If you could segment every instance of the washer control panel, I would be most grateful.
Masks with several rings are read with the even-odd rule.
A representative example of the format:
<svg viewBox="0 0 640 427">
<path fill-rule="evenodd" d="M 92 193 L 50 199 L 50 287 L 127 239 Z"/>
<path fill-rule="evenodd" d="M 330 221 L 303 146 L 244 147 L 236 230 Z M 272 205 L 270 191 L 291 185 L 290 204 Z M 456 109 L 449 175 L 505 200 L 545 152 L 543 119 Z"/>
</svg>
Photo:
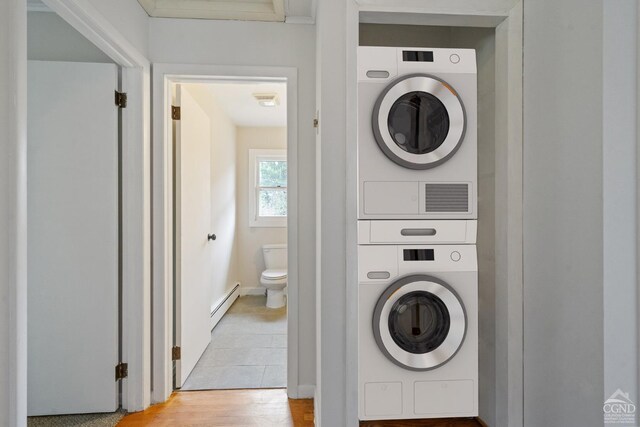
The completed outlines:
<svg viewBox="0 0 640 427">
<path fill-rule="evenodd" d="M 409 274 L 436 272 L 450 272 L 477 271 L 476 245 L 360 245 L 358 249 L 359 283 L 376 283 L 389 281 L 397 277 Z"/>
</svg>

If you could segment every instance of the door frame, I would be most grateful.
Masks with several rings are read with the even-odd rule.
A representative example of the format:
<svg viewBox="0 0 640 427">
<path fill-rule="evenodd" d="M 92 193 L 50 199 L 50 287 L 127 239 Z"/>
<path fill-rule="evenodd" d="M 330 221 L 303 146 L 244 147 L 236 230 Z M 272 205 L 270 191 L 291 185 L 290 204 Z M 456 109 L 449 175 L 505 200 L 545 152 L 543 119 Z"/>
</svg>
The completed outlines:
<svg viewBox="0 0 640 427">
<path fill-rule="evenodd" d="M 298 154 L 297 67 L 247 66 L 226 66 L 199 64 L 153 64 L 153 218 L 153 350 L 152 354 L 153 374 L 152 402 L 162 402 L 168 399 L 173 391 L 173 377 L 171 351 L 173 343 L 173 253 L 174 249 L 173 232 L 173 169 L 171 103 L 171 85 L 177 83 L 204 83 L 245 80 L 264 81 L 280 81 L 287 84 L 287 138 L 288 186 L 289 200 L 298 200 Z M 298 264 L 298 208 L 297 203 L 288 203 L 288 222 L 287 231 L 288 255 L 287 361 L 287 393 L 290 398 L 298 398 L 306 392 L 298 385 L 298 285 L 299 281 Z"/>
<path fill-rule="evenodd" d="M 507 367 L 495 372 L 496 398 L 495 410 L 497 425 L 523 426 L 524 398 L 523 348 L 524 343 L 523 290 L 523 119 L 523 28 L 524 0 L 516 0 L 506 9 L 487 8 L 483 11 L 469 1 L 440 5 L 418 5 L 396 0 L 348 0 L 346 10 L 346 98 L 347 114 L 345 119 L 346 133 L 345 141 L 355 141 L 357 136 L 357 50 L 359 43 L 359 23 L 438 25 L 495 28 L 496 76 L 496 111 L 495 216 L 496 220 L 495 241 L 496 304 L 495 312 L 496 332 L 495 357 L 496 365 Z M 356 287 L 347 286 L 345 291 L 346 307 L 344 315 L 346 330 L 346 363 L 345 424 L 356 426 L 358 421 L 357 338 L 358 295 Z M 357 155 L 355 144 L 347 143 L 346 206 L 347 218 L 357 218 Z M 348 220 L 346 238 L 346 283 L 357 283 L 357 224 Z M 316 420 L 329 412 L 320 405 L 322 395 L 315 400 Z M 323 343 L 322 347 L 332 347 L 333 343 Z M 319 364 L 321 353 L 316 353 Z M 318 304 L 316 311 L 323 311 Z M 325 292 L 336 292 L 333 288 Z"/>
<path fill-rule="evenodd" d="M 151 299 L 151 169 L 150 132 L 151 128 L 150 101 L 150 62 L 88 2 L 79 2 L 72 0 L 42 0 L 46 5 L 112 59 L 122 70 L 122 90 L 128 93 L 127 108 L 122 110 L 122 250 L 122 360 L 128 364 L 128 377 L 122 381 L 122 407 L 129 412 L 140 411 L 148 407 L 151 400 Z"/>
</svg>

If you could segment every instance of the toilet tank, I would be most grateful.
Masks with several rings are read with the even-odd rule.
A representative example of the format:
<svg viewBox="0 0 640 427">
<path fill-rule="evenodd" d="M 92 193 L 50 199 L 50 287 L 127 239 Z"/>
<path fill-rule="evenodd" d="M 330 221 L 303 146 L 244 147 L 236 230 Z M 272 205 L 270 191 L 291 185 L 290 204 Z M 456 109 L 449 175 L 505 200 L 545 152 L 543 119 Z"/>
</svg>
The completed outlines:
<svg viewBox="0 0 640 427">
<path fill-rule="evenodd" d="M 266 268 L 269 269 L 287 269 L 287 244 L 271 244 L 269 245 L 264 245 L 262 249 Z"/>
</svg>

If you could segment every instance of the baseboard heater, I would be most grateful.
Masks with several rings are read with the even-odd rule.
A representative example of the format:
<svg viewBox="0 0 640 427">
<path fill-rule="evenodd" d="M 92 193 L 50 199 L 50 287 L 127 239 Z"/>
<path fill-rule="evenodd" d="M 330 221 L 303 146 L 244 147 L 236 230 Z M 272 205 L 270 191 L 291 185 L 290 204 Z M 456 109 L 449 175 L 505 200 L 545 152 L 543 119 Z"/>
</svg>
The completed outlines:
<svg viewBox="0 0 640 427">
<path fill-rule="evenodd" d="M 211 313 L 211 317 L 213 317 L 218 311 L 233 295 L 240 287 L 240 284 L 236 284 L 223 300 L 213 309 Z"/>
<path fill-rule="evenodd" d="M 229 308 L 234 301 L 239 297 L 240 284 L 238 282 L 216 305 L 211 311 L 210 320 L 210 329 L 212 330 L 216 325 Z"/>
</svg>

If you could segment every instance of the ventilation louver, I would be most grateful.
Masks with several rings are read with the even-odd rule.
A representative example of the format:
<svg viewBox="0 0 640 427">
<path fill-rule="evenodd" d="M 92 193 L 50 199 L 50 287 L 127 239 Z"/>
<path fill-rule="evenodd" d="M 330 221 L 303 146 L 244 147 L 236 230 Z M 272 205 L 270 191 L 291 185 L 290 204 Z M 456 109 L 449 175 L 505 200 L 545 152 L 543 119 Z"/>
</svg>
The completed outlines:
<svg viewBox="0 0 640 427">
<path fill-rule="evenodd" d="M 425 208 L 427 213 L 444 213 L 448 212 L 459 213 L 467 213 L 469 210 L 469 184 L 425 184 Z"/>
</svg>

